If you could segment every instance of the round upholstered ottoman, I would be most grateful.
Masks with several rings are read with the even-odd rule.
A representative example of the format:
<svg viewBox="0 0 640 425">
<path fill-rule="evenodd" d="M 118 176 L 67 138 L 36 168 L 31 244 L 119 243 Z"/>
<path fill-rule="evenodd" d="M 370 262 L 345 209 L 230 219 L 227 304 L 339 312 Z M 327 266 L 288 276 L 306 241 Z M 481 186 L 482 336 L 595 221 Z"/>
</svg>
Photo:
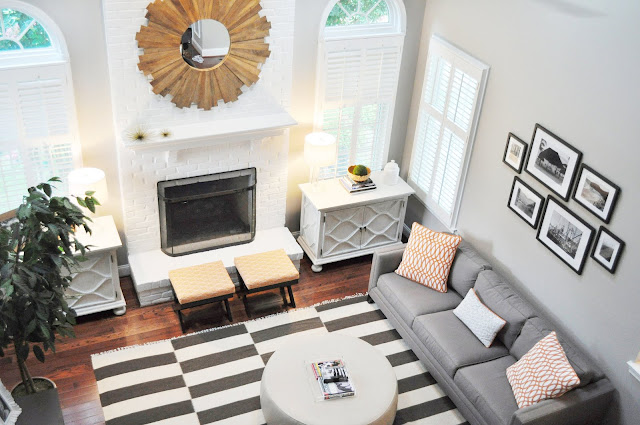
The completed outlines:
<svg viewBox="0 0 640 425">
<path fill-rule="evenodd" d="M 268 361 L 262 376 L 260 399 L 263 413 L 268 425 L 304 424 L 309 425 L 391 425 L 395 418 L 398 395 L 397 380 L 391 365 L 385 357 L 369 344 L 357 338 L 336 334 L 290 336 L 284 345 L 275 352 Z M 310 362 L 340 359 L 344 360 L 356 391 L 356 396 L 330 400 L 322 400 L 318 398 L 320 391 L 314 387 L 317 383 L 311 378 Z"/>
</svg>

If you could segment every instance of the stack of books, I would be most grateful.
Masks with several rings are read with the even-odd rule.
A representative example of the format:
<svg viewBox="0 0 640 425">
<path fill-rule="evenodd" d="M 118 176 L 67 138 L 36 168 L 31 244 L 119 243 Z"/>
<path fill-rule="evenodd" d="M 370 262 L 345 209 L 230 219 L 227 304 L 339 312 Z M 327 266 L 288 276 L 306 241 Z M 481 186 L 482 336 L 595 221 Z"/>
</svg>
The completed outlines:
<svg viewBox="0 0 640 425">
<path fill-rule="evenodd" d="M 355 389 L 350 379 L 343 361 L 340 358 L 339 360 L 325 361 L 321 362 L 311 363 L 312 370 L 320 388 L 323 400 L 328 400 L 352 396 L 355 395 Z"/>
<path fill-rule="evenodd" d="M 339 179 L 342 186 L 350 193 L 362 192 L 363 191 L 372 190 L 376 188 L 375 184 L 370 178 L 363 182 L 356 182 L 351 179 L 347 174 Z"/>
</svg>

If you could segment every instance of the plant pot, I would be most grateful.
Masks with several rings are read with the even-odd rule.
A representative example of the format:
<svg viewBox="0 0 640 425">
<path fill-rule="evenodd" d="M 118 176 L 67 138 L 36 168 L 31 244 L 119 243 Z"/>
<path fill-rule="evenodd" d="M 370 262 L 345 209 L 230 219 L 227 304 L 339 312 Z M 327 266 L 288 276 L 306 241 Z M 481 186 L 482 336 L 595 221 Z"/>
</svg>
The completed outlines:
<svg viewBox="0 0 640 425">
<path fill-rule="evenodd" d="M 64 425 L 64 423 L 57 388 L 54 382 L 44 377 L 33 377 L 34 381 L 44 382 L 51 386 L 49 389 L 41 390 L 34 394 L 20 395 L 15 395 L 13 392 L 23 387 L 21 382 L 13 388 L 12 393 L 16 402 L 23 410 L 17 420 L 16 425 Z"/>
<path fill-rule="evenodd" d="M 352 172 L 356 165 L 352 165 L 348 167 L 348 172 L 349 176 L 353 181 L 358 182 L 364 182 L 368 180 L 371 174 L 371 170 L 369 167 L 365 167 L 367 168 L 367 174 L 363 176 L 356 175 Z"/>
<path fill-rule="evenodd" d="M 34 384 L 36 385 L 36 392 L 44 391 L 57 388 L 56 384 L 51 380 L 45 377 L 33 377 Z M 25 390 L 22 382 L 20 382 L 12 388 L 11 393 L 13 397 L 21 397 L 29 395 Z"/>
</svg>

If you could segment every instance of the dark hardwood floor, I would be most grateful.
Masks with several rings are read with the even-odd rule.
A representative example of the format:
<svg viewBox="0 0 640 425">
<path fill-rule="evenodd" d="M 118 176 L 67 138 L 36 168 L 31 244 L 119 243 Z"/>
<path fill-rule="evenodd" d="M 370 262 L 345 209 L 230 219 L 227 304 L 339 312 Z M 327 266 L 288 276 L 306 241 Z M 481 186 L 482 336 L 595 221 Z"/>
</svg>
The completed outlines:
<svg viewBox="0 0 640 425">
<path fill-rule="evenodd" d="M 182 334 L 176 313 L 172 309 L 172 302 L 140 308 L 130 278 L 123 278 L 121 282 L 127 305 L 127 313 L 119 317 L 107 312 L 80 317 L 75 327 L 76 339 L 59 339 L 56 354 L 48 353 L 44 365 L 31 356 L 27 362 L 33 376 L 47 376 L 57 384 L 66 425 L 82 425 L 105 424 L 90 359 L 90 355 L 122 347 L 176 337 Z M 297 308 L 310 306 L 323 301 L 366 292 L 368 284 L 371 262 L 371 255 L 359 258 L 326 265 L 321 273 L 313 273 L 310 268 L 311 264 L 307 257 L 302 260 L 300 282 L 293 288 Z M 227 324 L 221 306 L 215 304 L 186 310 L 188 333 Z M 249 299 L 253 318 L 264 316 L 284 311 L 279 291 L 275 290 L 270 292 L 251 295 Z M 19 380 L 19 373 L 12 352 L 8 352 L 0 361 L 0 378 L 7 388 L 12 388 Z M 230 303 L 235 323 L 248 320 L 241 299 L 236 297 Z"/>
</svg>

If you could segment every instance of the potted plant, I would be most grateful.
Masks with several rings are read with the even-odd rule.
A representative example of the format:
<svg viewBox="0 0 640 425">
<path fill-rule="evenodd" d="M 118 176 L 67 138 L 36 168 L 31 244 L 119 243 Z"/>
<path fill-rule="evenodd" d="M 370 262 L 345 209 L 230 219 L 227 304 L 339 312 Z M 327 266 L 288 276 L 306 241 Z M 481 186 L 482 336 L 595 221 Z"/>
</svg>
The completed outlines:
<svg viewBox="0 0 640 425">
<path fill-rule="evenodd" d="M 80 208 L 65 197 L 52 196 L 52 184 L 61 180 L 55 176 L 47 182 L 28 189 L 28 194 L 16 211 L 15 219 L 7 226 L 0 228 L 0 357 L 5 356 L 5 349 L 13 345 L 22 382 L 12 392 L 17 399 L 22 395 L 35 393 L 51 387 L 50 381 L 42 385 L 31 376 L 26 363 L 31 353 L 42 363 L 45 359 L 45 351 L 55 352 L 56 336 L 74 336 L 75 313 L 67 304 L 64 293 L 71 281 L 71 273 L 73 268 L 85 253 L 85 247 L 75 239 L 75 229 L 81 226 L 90 233 L 87 221 L 91 221 Z M 77 198 L 77 203 L 93 212 L 99 203 L 93 196 L 93 192 L 87 192 L 85 198 Z"/>
</svg>

